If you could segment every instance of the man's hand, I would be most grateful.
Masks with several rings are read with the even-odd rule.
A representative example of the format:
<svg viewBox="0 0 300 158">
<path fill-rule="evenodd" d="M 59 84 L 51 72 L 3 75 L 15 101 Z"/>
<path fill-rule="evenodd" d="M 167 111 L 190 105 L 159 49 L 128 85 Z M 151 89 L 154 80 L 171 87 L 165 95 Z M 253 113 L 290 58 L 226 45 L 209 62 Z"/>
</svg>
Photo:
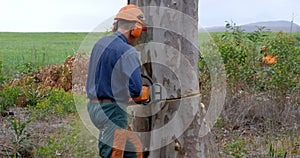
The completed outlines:
<svg viewBox="0 0 300 158">
<path fill-rule="evenodd" d="M 142 86 L 142 94 L 138 97 L 132 99 L 133 101 L 137 103 L 140 102 L 148 101 L 150 98 L 150 88 L 147 86 Z"/>
</svg>

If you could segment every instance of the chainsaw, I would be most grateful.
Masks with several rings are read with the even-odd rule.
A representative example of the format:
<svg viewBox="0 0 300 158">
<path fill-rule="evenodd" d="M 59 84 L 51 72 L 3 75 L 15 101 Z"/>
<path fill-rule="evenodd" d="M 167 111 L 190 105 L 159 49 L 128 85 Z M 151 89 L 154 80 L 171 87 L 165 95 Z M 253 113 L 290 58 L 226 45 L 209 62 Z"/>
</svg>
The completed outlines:
<svg viewBox="0 0 300 158">
<path fill-rule="evenodd" d="M 133 100 L 136 104 L 140 104 L 147 105 L 152 104 L 154 102 L 158 102 L 163 100 L 162 97 L 162 86 L 158 84 L 153 82 L 153 81 L 150 77 L 143 74 L 141 74 L 141 76 L 143 80 L 143 84 L 142 88 L 143 94 L 140 96 L 136 98 L 133 98 Z"/>
</svg>

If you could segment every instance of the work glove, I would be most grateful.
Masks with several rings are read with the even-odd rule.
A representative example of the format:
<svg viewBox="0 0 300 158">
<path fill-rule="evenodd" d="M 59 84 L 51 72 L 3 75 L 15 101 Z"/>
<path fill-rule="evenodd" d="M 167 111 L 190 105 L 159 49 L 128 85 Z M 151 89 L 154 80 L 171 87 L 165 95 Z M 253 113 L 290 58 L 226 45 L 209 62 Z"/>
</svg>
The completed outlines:
<svg viewBox="0 0 300 158">
<path fill-rule="evenodd" d="M 149 101 L 150 97 L 150 88 L 147 86 L 142 86 L 142 93 L 139 97 L 133 98 L 133 101 L 138 104 L 143 104 L 141 103 L 145 102 Z"/>
</svg>

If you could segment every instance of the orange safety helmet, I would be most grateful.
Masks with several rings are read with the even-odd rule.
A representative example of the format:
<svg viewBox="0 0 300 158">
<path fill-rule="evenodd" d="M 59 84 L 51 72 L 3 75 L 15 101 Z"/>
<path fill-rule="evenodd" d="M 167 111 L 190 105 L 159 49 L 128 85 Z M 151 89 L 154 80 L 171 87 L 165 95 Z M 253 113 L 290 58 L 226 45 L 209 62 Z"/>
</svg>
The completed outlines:
<svg viewBox="0 0 300 158">
<path fill-rule="evenodd" d="M 139 37 L 141 35 L 142 31 L 146 31 L 147 29 L 143 21 L 145 20 L 144 14 L 136 5 L 130 4 L 126 6 L 122 8 L 121 8 L 115 17 L 114 20 L 123 20 L 132 21 L 136 21 L 137 23 L 133 29 L 131 31 L 131 35 L 135 37 Z M 116 31 L 114 27 L 113 28 L 113 32 Z"/>
<path fill-rule="evenodd" d="M 122 8 L 121 8 L 115 17 L 114 20 L 121 20 L 136 21 L 142 24 L 144 24 L 144 22 L 143 22 L 145 19 L 144 14 L 136 5 L 130 4 L 126 6 Z"/>
</svg>

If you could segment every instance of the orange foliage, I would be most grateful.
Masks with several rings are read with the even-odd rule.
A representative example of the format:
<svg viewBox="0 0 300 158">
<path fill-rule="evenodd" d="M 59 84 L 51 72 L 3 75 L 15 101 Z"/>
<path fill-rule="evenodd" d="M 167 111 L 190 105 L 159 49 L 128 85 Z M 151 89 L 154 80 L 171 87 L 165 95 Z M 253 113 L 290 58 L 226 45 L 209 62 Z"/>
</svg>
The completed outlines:
<svg viewBox="0 0 300 158">
<path fill-rule="evenodd" d="M 277 61 L 278 56 L 266 55 L 264 55 L 262 59 L 262 63 L 263 63 L 267 65 L 271 65 L 276 63 Z"/>
</svg>

